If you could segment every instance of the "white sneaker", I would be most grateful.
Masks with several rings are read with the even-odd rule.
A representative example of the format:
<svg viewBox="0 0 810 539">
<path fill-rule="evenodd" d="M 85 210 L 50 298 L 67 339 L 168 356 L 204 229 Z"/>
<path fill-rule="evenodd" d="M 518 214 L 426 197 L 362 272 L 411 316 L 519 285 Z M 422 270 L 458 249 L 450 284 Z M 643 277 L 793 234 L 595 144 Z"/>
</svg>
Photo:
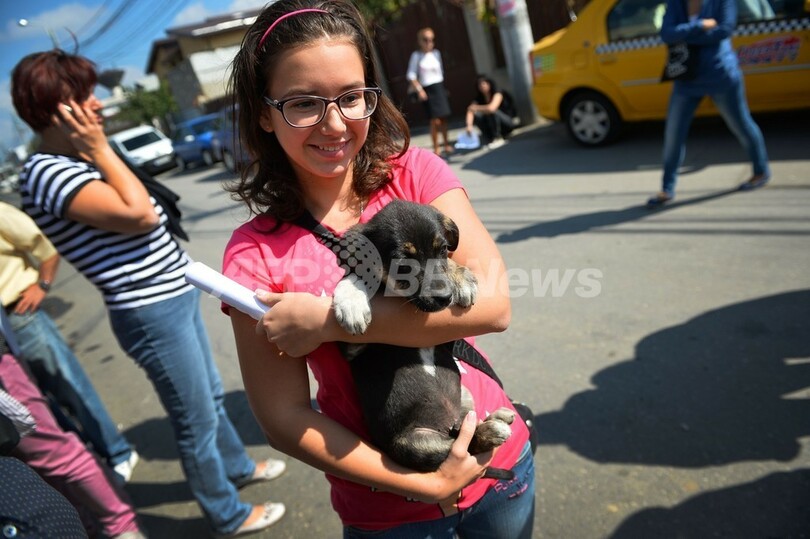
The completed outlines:
<svg viewBox="0 0 810 539">
<path fill-rule="evenodd" d="M 487 145 L 487 148 L 491 150 L 494 149 L 504 146 L 503 145 L 507 143 L 504 139 L 500 138 L 494 140 Z"/>
<path fill-rule="evenodd" d="M 126 483 L 130 481 L 133 471 L 139 460 L 139 454 L 133 449 L 128 459 L 114 466 L 113 471 L 122 478 L 124 483 Z"/>
</svg>

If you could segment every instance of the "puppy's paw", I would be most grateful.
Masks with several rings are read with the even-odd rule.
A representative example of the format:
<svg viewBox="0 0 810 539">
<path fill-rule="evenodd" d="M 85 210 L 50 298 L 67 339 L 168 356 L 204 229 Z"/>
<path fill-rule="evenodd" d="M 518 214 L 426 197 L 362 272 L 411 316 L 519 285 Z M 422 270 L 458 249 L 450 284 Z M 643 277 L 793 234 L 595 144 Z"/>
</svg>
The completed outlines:
<svg viewBox="0 0 810 539">
<path fill-rule="evenodd" d="M 474 454 L 490 450 L 501 445 L 510 437 L 512 432 L 510 426 L 506 423 L 499 420 L 488 419 L 477 426 L 473 439 L 470 445 L 470 453 Z"/>
<path fill-rule="evenodd" d="M 501 407 L 496 410 L 488 416 L 487 420 L 493 420 L 500 421 L 507 424 L 512 424 L 516 416 L 514 411 L 506 407 Z"/>
<path fill-rule="evenodd" d="M 477 280 L 474 274 L 469 269 L 464 266 L 456 265 L 452 272 L 453 296 L 452 303 L 464 307 L 468 307 L 474 304 L 477 297 Z"/>
<path fill-rule="evenodd" d="M 338 323 L 344 330 L 353 335 L 364 333 L 370 324 L 372 316 L 370 303 L 365 288 L 355 275 L 349 275 L 337 284 L 333 298 L 333 309 Z"/>
</svg>

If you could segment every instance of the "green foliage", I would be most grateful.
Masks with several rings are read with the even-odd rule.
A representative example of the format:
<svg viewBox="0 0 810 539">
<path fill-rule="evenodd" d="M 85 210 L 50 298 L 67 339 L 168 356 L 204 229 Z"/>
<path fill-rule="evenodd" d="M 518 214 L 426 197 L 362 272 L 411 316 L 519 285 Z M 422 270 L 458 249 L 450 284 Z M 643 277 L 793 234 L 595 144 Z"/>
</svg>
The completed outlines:
<svg viewBox="0 0 810 539">
<path fill-rule="evenodd" d="M 170 113 L 177 112 L 178 108 L 167 83 L 161 82 L 160 87 L 154 91 L 148 91 L 138 88 L 125 88 L 124 91 L 127 97 L 127 103 L 121 106 L 120 118 L 131 121 L 134 125 L 145 124 L 151 124 L 154 118 L 165 119 Z"/>
<path fill-rule="evenodd" d="M 356 5 L 363 15 L 370 27 L 381 25 L 394 21 L 398 16 L 402 9 L 418 0 L 356 0 Z"/>
<path fill-rule="evenodd" d="M 466 4 L 474 7 L 479 19 L 485 23 L 495 25 L 497 21 L 495 10 L 495 0 L 356 0 L 356 4 L 368 22 L 370 27 L 383 26 L 396 20 L 403 9 L 409 5 L 421 1 L 431 1 L 435 3 L 445 2 L 461 6 Z"/>
</svg>

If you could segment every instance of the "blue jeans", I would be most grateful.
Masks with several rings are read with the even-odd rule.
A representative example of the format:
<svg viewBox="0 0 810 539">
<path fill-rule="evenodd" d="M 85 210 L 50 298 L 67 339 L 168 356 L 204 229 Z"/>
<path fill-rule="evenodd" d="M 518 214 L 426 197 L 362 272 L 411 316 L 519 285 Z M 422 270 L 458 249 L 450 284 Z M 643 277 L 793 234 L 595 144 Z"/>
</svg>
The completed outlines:
<svg viewBox="0 0 810 539">
<path fill-rule="evenodd" d="M 352 527 L 344 527 L 344 539 L 380 538 L 387 539 L 453 539 L 457 537 L 463 539 L 530 539 L 532 535 L 535 507 L 535 469 L 531 447 L 528 442 L 513 469 L 515 477 L 511 482 L 500 481 L 495 488 L 491 488 L 475 505 L 457 514 L 435 520 L 407 524 L 386 530 L 367 531 Z"/>
<path fill-rule="evenodd" d="M 123 349 L 143 368 L 153 384 L 172 424 L 182 465 L 191 490 L 214 531 L 223 534 L 232 533 L 246 520 L 252 509 L 252 505 L 241 502 L 235 484 L 251 477 L 255 467 L 224 408 L 224 392 L 219 374 L 213 359 L 208 338 L 199 309 L 199 291 L 195 289 L 180 296 L 139 308 L 108 311 L 113 331 Z"/>
<path fill-rule="evenodd" d="M 118 430 L 79 361 L 66 343 L 52 319 L 41 310 L 22 314 L 9 313 L 9 322 L 19 342 L 21 358 L 34 376 L 41 391 L 55 400 L 54 413 L 64 428 L 76 431 L 85 442 L 91 443 L 96 453 L 112 466 L 127 460 L 131 453 L 131 446 Z M 59 407 L 64 407 L 71 417 L 67 419 Z"/>
<path fill-rule="evenodd" d="M 709 95 L 729 128 L 746 151 L 753 166 L 753 175 L 770 174 L 767 152 L 761 131 L 751 116 L 747 103 L 744 83 L 741 78 L 738 82 Z M 673 197 L 677 178 L 677 172 L 685 157 L 686 139 L 695 111 L 703 97 L 702 95 L 688 95 L 677 90 L 677 83 L 670 98 L 666 122 L 664 139 L 662 191 Z"/>
</svg>

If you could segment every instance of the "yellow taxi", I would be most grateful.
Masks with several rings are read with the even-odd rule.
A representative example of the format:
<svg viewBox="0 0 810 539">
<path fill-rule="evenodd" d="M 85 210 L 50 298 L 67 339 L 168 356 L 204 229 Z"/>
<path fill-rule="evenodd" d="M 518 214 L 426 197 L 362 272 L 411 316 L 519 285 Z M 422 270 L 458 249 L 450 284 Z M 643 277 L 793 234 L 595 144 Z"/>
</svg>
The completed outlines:
<svg viewBox="0 0 810 539">
<path fill-rule="evenodd" d="M 564 121 L 572 137 L 583 146 L 598 146 L 617 139 L 624 122 L 665 119 L 672 82 L 660 83 L 667 52 L 659 33 L 666 5 L 666 0 L 592 0 L 568 26 L 538 41 L 530 53 L 533 80 L 532 99 L 540 115 L 551 120 Z M 739 5 L 738 24 L 732 40 L 744 74 L 749 105 L 753 112 L 786 110 L 810 107 L 810 0 L 737 0 Z M 698 115 L 716 114 L 716 110 L 706 98 L 697 111 Z"/>
</svg>

